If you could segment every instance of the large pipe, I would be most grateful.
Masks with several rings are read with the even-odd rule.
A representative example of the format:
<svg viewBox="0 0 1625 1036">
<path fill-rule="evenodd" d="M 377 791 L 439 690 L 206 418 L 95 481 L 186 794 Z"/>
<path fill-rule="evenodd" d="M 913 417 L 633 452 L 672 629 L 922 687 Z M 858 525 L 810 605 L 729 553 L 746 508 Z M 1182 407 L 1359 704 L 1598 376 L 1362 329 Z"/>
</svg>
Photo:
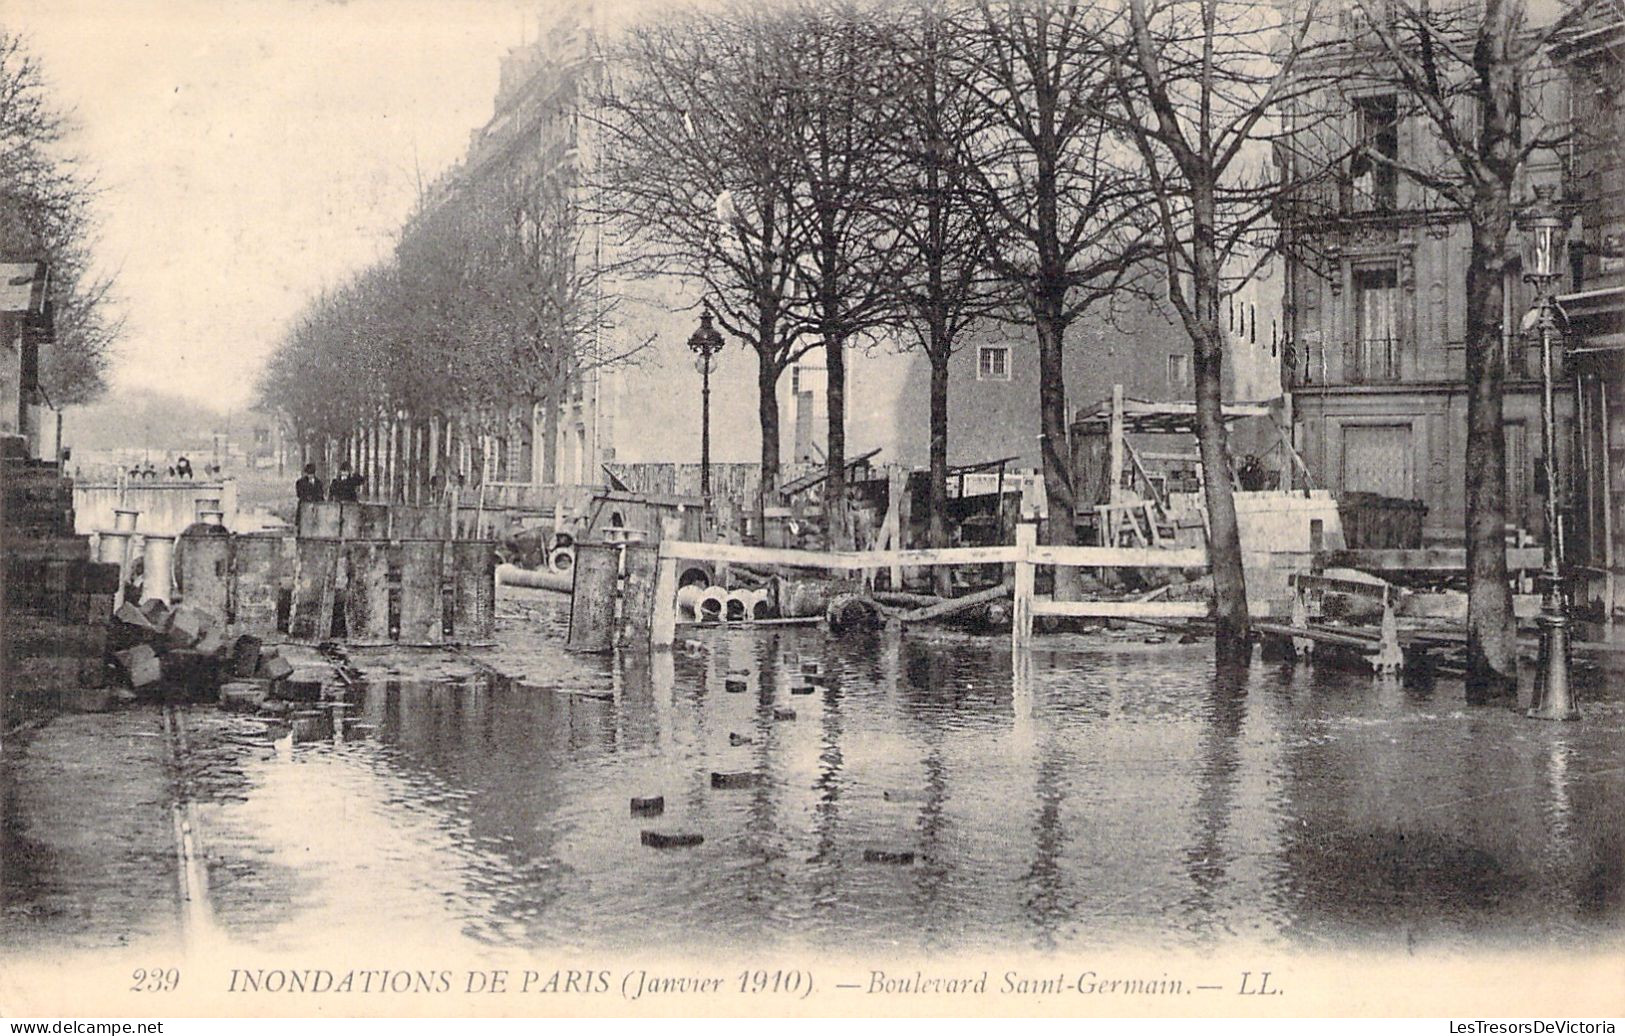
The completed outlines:
<svg viewBox="0 0 1625 1036">
<path fill-rule="evenodd" d="M 122 602 L 123 588 L 128 575 L 129 559 L 132 533 L 123 529 L 98 532 L 97 551 L 97 561 L 106 564 L 117 564 L 119 568 L 119 589 L 115 596 L 115 604 Z"/>
<path fill-rule="evenodd" d="M 725 612 L 727 620 L 731 622 L 744 620 L 750 616 L 750 601 L 748 591 L 737 589 L 727 593 Z"/>
<path fill-rule="evenodd" d="M 219 510 L 199 510 L 197 516 L 200 523 L 216 526 L 223 526 L 223 516 L 224 512 Z"/>
<path fill-rule="evenodd" d="M 499 584 L 524 587 L 546 589 L 566 593 L 573 592 L 573 573 L 531 570 L 504 563 L 496 567 L 496 580 Z"/>
<path fill-rule="evenodd" d="M 770 618 L 771 608 L 768 591 L 763 588 L 745 590 L 745 616 L 751 620 L 758 620 Z"/>
<path fill-rule="evenodd" d="M 176 539 L 174 535 L 147 534 L 144 544 L 143 589 L 144 600 L 157 599 L 169 605 L 173 594 L 173 571 Z"/>
<path fill-rule="evenodd" d="M 573 545 L 554 548 L 551 552 L 548 559 L 548 568 L 555 573 L 569 573 L 573 567 L 575 556 L 575 549 Z"/>
<path fill-rule="evenodd" d="M 676 602 L 679 618 L 687 617 L 698 620 L 699 600 L 703 589 L 697 584 L 688 584 L 678 590 L 676 596 Z"/>
<path fill-rule="evenodd" d="M 703 588 L 699 596 L 698 602 L 697 617 L 702 621 L 720 621 L 724 618 L 728 593 L 723 588 L 716 586 Z"/>
<path fill-rule="evenodd" d="M 136 530 L 140 510 L 118 508 L 114 510 L 115 522 L 114 531 L 130 532 Z"/>
</svg>

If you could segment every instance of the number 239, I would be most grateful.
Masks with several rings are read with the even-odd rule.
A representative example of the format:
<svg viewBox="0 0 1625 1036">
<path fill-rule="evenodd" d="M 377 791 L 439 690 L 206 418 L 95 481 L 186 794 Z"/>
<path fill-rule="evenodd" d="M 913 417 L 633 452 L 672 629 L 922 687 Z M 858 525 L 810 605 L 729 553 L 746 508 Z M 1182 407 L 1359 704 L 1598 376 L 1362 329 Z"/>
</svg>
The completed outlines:
<svg viewBox="0 0 1625 1036">
<path fill-rule="evenodd" d="M 178 988 L 181 973 L 176 967 L 167 969 L 137 969 L 132 972 L 130 991 L 155 993 L 173 991 Z"/>
</svg>

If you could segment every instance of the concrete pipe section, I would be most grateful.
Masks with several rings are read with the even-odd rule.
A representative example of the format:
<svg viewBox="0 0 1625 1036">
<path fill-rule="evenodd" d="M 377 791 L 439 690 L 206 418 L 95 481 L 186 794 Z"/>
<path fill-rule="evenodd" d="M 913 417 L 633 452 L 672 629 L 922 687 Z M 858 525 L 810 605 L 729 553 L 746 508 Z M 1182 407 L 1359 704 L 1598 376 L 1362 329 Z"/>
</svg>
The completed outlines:
<svg viewBox="0 0 1625 1036">
<path fill-rule="evenodd" d="M 141 512 L 139 510 L 118 508 L 114 510 L 115 521 L 114 526 L 115 531 L 131 532 L 136 529 L 139 516 Z"/>
<path fill-rule="evenodd" d="M 143 595 L 145 600 L 157 599 L 169 604 L 173 595 L 173 575 L 176 541 L 176 536 L 151 534 L 144 538 Z"/>
</svg>

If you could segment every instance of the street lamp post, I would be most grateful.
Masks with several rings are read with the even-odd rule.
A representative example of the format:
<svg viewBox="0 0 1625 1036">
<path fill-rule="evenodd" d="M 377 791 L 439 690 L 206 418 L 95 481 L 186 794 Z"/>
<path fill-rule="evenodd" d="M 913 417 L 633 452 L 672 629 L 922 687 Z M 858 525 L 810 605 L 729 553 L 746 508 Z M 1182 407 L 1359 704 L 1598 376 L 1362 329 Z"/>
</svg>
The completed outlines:
<svg viewBox="0 0 1625 1036">
<path fill-rule="evenodd" d="M 702 311 L 700 326 L 688 340 L 688 346 L 698 356 L 697 365 L 702 375 L 702 431 L 701 454 L 701 497 L 708 501 L 710 497 L 709 399 L 710 395 L 709 380 L 714 357 L 724 345 L 722 337 L 712 324 L 712 315 L 708 305 Z"/>
<path fill-rule="evenodd" d="M 1546 482 L 1544 564 L 1541 576 L 1540 653 L 1529 717 L 1552 720 L 1572 720 L 1580 718 L 1570 687 L 1568 622 L 1562 572 L 1562 537 L 1558 501 L 1559 486 L 1556 457 L 1557 439 L 1554 408 L 1553 336 L 1557 328 L 1557 311 L 1551 288 L 1563 273 L 1569 222 L 1561 205 L 1553 199 L 1550 185 L 1536 187 L 1537 199 L 1518 216 L 1524 279 L 1535 286 L 1541 347 L 1541 407 L 1544 473 Z"/>
</svg>

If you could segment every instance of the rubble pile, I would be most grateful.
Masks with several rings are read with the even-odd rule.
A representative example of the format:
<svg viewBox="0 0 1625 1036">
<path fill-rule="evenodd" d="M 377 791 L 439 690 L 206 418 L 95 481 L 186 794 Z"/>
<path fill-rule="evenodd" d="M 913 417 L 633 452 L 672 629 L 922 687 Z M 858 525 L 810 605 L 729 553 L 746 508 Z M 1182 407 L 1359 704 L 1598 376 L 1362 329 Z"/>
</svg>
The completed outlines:
<svg viewBox="0 0 1625 1036">
<path fill-rule="evenodd" d="M 173 608 L 154 598 L 138 608 L 126 601 L 114 611 L 108 638 L 108 659 L 122 686 L 113 695 L 119 700 L 134 701 L 140 698 L 196 702 L 217 701 L 226 709 L 258 710 L 268 702 L 312 701 L 321 698 L 320 682 L 294 680 L 295 668 L 278 647 L 266 647 L 258 637 L 248 634 L 227 638 L 221 618 L 204 609 L 183 604 Z M 287 711 L 274 706 L 269 711 Z"/>
</svg>

